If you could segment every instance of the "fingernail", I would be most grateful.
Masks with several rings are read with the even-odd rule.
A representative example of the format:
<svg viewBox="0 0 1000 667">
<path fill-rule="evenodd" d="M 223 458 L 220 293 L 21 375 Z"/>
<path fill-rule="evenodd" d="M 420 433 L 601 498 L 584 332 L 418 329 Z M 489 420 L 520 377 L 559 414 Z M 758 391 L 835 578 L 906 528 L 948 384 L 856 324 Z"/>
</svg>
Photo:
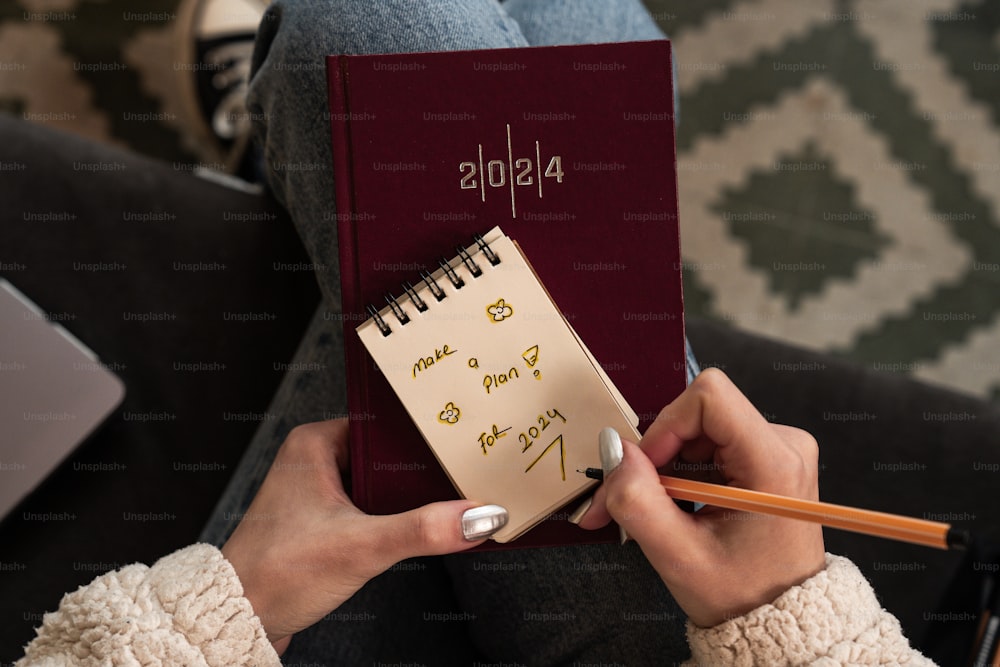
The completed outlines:
<svg viewBox="0 0 1000 667">
<path fill-rule="evenodd" d="M 504 507 L 497 505 L 486 505 L 466 510 L 462 516 L 462 530 L 464 538 L 468 541 L 477 541 L 491 536 L 506 525 L 508 521 L 508 512 Z"/>
<path fill-rule="evenodd" d="M 584 501 L 568 518 L 569 523 L 579 524 L 583 517 L 591 507 L 593 500 L 593 495 Z"/>
<path fill-rule="evenodd" d="M 619 466 L 623 457 L 623 449 L 620 436 L 616 430 L 609 427 L 602 429 L 599 435 L 599 453 L 605 478 Z M 624 527 L 619 526 L 619 530 L 620 544 L 624 545 L 629 537 Z"/>
<path fill-rule="evenodd" d="M 622 460 L 623 455 L 623 451 L 621 439 L 617 431 L 612 428 L 608 427 L 601 430 L 599 437 L 599 453 L 605 478 L 618 467 Z"/>
</svg>

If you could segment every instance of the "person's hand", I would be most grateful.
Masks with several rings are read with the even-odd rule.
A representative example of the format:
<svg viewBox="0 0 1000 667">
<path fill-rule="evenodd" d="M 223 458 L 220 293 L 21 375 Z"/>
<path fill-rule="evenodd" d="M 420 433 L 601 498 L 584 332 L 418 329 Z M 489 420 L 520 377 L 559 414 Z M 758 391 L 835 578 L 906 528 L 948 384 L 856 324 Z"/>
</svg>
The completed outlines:
<svg viewBox="0 0 1000 667">
<path fill-rule="evenodd" d="M 622 463 L 607 476 L 579 524 L 582 528 L 600 528 L 613 518 L 634 538 L 692 622 L 701 627 L 713 626 L 770 602 L 792 586 L 800 583 L 826 567 L 821 525 L 707 506 L 692 515 L 684 512 L 668 497 L 659 482 L 657 467 L 665 473 L 805 499 L 818 500 L 818 447 L 811 435 L 799 429 L 769 423 L 720 370 L 707 369 L 678 398 L 664 408 L 637 445 L 624 441 Z"/>
<path fill-rule="evenodd" d="M 476 545 L 507 523 L 506 510 L 494 505 L 478 507 L 474 501 L 462 500 L 434 503 L 397 515 L 369 516 L 354 506 L 344 489 L 339 472 L 348 466 L 347 420 L 337 420 L 303 425 L 293 430 L 280 449 L 265 480 L 234 533 L 222 548 L 223 555 L 231 562 L 254 609 L 279 655 L 287 647 L 293 634 L 311 625 L 349 598 L 369 580 L 405 558 L 456 552 Z"/>
</svg>

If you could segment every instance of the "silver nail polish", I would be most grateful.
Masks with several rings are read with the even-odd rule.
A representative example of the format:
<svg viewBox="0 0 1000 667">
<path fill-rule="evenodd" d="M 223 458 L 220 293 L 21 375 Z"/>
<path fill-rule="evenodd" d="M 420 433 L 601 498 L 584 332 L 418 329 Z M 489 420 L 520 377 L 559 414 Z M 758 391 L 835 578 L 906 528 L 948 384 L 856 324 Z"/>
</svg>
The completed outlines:
<svg viewBox="0 0 1000 667">
<path fill-rule="evenodd" d="M 623 451 L 621 439 L 617 431 L 609 427 L 602 429 L 599 435 L 599 453 L 603 471 L 606 476 L 614 470 L 621 463 L 623 455 Z"/>
<path fill-rule="evenodd" d="M 593 500 L 593 495 L 584 501 L 567 519 L 570 523 L 579 524 L 583 517 L 591 507 Z"/>
<path fill-rule="evenodd" d="M 497 505 L 486 505 L 466 510 L 462 516 L 462 530 L 464 538 L 469 541 L 477 541 L 489 537 L 505 526 L 508 521 L 508 512 L 504 507 Z"/>
<path fill-rule="evenodd" d="M 605 478 L 620 465 L 623 457 L 623 449 L 620 436 L 616 430 L 609 427 L 602 429 L 599 435 L 599 453 Z M 629 537 L 624 527 L 619 526 L 620 545 L 624 545 Z"/>
</svg>

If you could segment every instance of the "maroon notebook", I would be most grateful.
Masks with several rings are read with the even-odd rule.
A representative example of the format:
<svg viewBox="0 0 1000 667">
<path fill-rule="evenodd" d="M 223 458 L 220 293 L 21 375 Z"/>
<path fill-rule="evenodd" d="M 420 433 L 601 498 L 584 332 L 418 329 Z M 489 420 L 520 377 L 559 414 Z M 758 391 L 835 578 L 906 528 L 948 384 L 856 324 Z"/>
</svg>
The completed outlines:
<svg viewBox="0 0 1000 667">
<path fill-rule="evenodd" d="M 435 53 L 328 57 L 328 68 L 345 337 L 354 502 L 369 513 L 392 513 L 458 495 L 357 336 L 355 327 L 367 318 L 366 305 L 386 306 L 385 294 L 400 295 L 402 282 L 417 282 L 421 270 L 435 271 L 439 258 L 454 258 L 456 247 L 497 225 L 519 244 L 560 309 L 640 417 L 640 431 L 685 387 L 684 334 L 678 230 L 670 43 L 666 41 Z M 617 529 L 587 532 L 565 521 L 569 506 L 507 546 L 518 547 L 615 540 Z"/>
</svg>

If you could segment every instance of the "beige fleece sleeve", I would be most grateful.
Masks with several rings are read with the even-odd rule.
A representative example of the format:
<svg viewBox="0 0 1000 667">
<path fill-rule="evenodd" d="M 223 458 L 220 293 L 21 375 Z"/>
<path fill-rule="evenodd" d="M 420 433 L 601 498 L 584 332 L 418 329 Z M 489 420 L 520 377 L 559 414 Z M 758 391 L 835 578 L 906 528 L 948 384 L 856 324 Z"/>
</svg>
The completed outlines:
<svg viewBox="0 0 1000 667">
<path fill-rule="evenodd" d="M 744 615 L 711 628 L 699 628 L 688 622 L 688 640 L 693 655 L 687 666 L 719 667 L 725 665 L 799 665 L 830 666 L 847 664 L 858 665 L 902 665 L 927 666 L 935 664 L 910 647 L 896 618 L 882 608 L 867 580 L 851 561 L 842 557 L 827 554 L 826 568 L 798 586 L 791 588 L 770 604 L 761 606 Z"/>
<path fill-rule="evenodd" d="M 183 665 L 189 667 L 277 667 L 281 664 L 248 600 L 244 598 L 241 584 L 233 568 L 218 549 L 206 544 L 195 544 L 160 559 L 152 567 L 136 564 L 102 575 L 89 584 L 64 596 L 57 611 L 46 614 L 24 656 L 14 667 L 85 667 L 103 665 Z"/>
</svg>

